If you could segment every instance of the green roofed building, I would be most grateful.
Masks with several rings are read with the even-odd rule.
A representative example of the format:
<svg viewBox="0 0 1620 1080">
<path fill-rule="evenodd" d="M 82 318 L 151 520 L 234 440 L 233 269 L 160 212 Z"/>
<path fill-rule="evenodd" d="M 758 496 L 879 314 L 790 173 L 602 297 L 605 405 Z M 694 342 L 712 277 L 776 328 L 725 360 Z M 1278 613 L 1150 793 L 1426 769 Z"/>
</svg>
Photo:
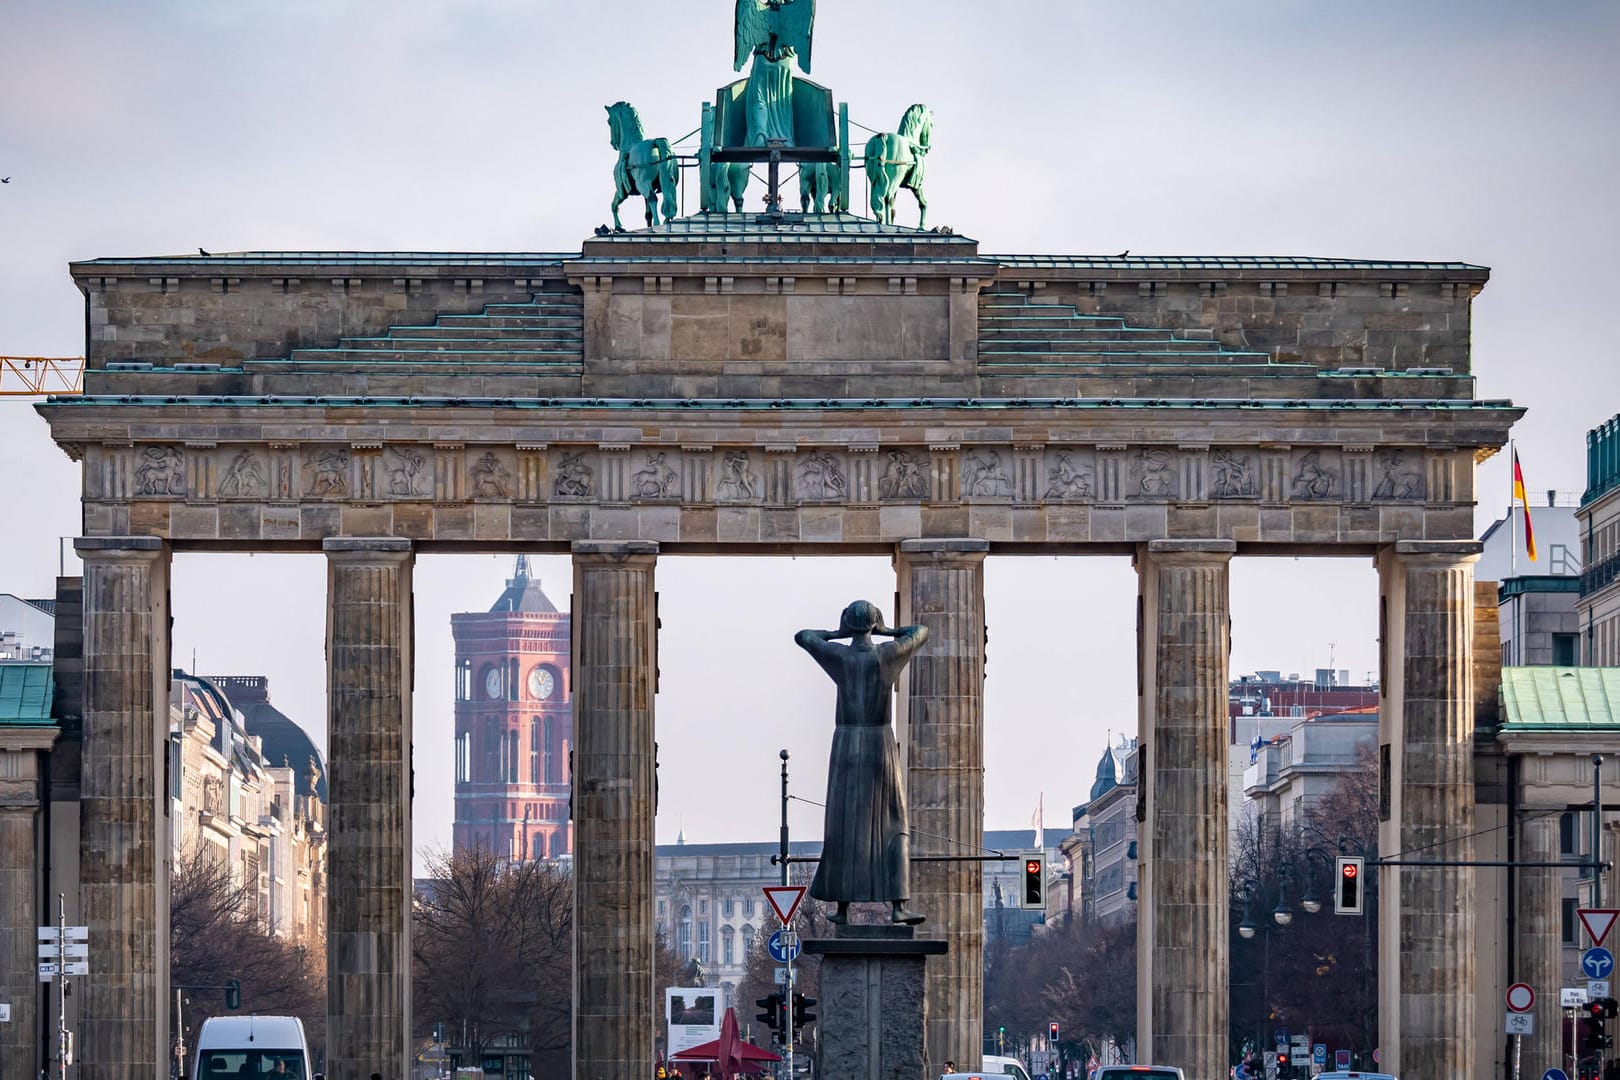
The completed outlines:
<svg viewBox="0 0 1620 1080">
<path fill-rule="evenodd" d="M 0 898 L 0 1001 L 11 1004 L 10 1023 L 0 1023 L 0 1062 L 33 1060 L 32 1040 L 37 1031 L 39 991 L 34 956 L 35 928 L 41 920 L 39 865 L 41 814 L 47 755 L 59 733 L 52 718 L 53 678 L 51 662 L 24 662 L 0 662 Z"/>
</svg>

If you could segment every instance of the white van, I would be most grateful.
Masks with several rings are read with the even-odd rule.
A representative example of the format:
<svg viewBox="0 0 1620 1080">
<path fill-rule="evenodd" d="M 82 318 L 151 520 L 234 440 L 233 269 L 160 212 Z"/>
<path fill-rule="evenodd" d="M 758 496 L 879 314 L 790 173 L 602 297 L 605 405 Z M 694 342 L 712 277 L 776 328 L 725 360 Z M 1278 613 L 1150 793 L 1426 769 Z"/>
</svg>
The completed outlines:
<svg viewBox="0 0 1620 1080">
<path fill-rule="evenodd" d="M 1029 1074 L 1016 1058 L 1008 1056 L 1002 1056 L 984 1055 L 982 1068 L 985 1073 L 1004 1074 L 1010 1075 L 1016 1080 L 1030 1080 Z"/>
<path fill-rule="evenodd" d="M 313 1080 L 308 1047 L 302 1022 L 297 1016 L 214 1016 L 205 1021 L 197 1040 L 193 1080 Z"/>
</svg>

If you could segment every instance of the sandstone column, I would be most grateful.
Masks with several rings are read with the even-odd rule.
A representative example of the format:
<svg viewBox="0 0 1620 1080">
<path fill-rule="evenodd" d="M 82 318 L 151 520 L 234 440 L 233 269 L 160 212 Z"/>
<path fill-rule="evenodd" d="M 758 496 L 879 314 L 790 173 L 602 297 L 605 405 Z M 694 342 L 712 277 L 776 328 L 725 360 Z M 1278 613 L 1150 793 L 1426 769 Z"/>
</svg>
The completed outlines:
<svg viewBox="0 0 1620 1080">
<path fill-rule="evenodd" d="M 574 1076 L 577 1080 L 644 1080 L 655 1071 L 654 1036 L 658 1015 L 654 1000 L 654 876 L 656 631 L 655 542 L 579 542 L 573 546 L 572 663 L 575 744 L 571 769 L 575 891 Z"/>
<path fill-rule="evenodd" d="M 0 1026 L 0 1077 L 34 1077 L 44 1058 L 38 1052 L 40 1021 L 37 1005 L 42 984 L 36 981 L 36 929 L 42 920 L 42 910 L 38 902 L 41 888 L 39 855 L 44 849 L 39 830 L 44 756 L 57 738 L 55 726 L 0 726 L 0 896 L 6 899 L 0 906 L 0 1002 L 11 1003 L 11 1022 Z"/>
<path fill-rule="evenodd" d="M 73 981 L 81 1008 L 75 1055 L 81 1080 L 144 1080 L 167 1074 L 169 1045 L 169 804 L 163 783 L 168 727 L 169 650 L 169 549 L 160 539 L 144 537 L 83 538 L 75 542 L 84 568 L 84 638 L 80 912 L 89 933 L 91 976 Z"/>
<path fill-rule="evenodd" d="M 978 855 L 983 853 L 983 691 L 985 647 L 983 564 L 989 544 L 982 539 L 903 541 L 897 559 L 900 605 L 896 625 L 922 624 L 930 637 L 902 675 L 898 737 L 905 757 L 911 855 Z M 920 931 L 925 937 L 945 940 L 948 952 L 927 959 L 926 994 L 928 1067 L 936 1072 L 947 1059 L 969 1068 L 983 1054 L 983 887 L 981 862 L 913 862 L 911 873 L 912 907 L 928 916 Z"/>
<path fill-rule="evenodd" d="M 1380 826 L 1379 852 L 1387 858 L 1409 851 L 1411 857 L 1462 862 L 1473 859 L 1473 802 L 1472 565 L 1481 549 L 1479 543 L 1402 541 L 1380 551 L 1382 666 L 1380 732 L 1390 813 Z M 1379 937 L 1380 1027 L 1384 1071 L 1416 1077 L 1466 1077 L 1475 1074 L 1475 921 L 1472 897 L 1475 875 L 1470 867 L 1395 867 L 1382 869 Z"/>
<path fill-rule="evenodd" d="M 1139 825 L 1138 988 L 1138 1061 L 1181 1065 L 1189 1076 L 1223 1076 L 1228 1072 L 1229 1012 L 1227 763 L 1228 759 L 1229 564 L 1236 545 L 1231 541 L 1160 540 L 1139 547 L 1136 558 L 1139 581 L 1138 633 L 1140 766 L 1146 819 Z"/>
<path fill-rule="evenodd" d="M 412 882 L 411 775 L 413 652 L 413 549 L 408 539 L 327 539 L 328 571 L 328 884 L 327 907 L 328 981 L 327 1076 L 333 1080 L 367 1080 L 375 1070 L 388 1080 L 410 1077 L 411 959 L 410 911 Z"/>
<path fill-rule="evenodd" d="M 1561 1032 L 1562 1018 L 1557 992 L 1562 983 L 1561 900 L 1561 870 L 1555 869 L 1524 868 L 1519 870 L 1517 929 L 1517 968 L 1508 974 L 1515 980 L 1527 982 L 1536 991 L 1534 1035 L 1524 1037 L 1522 1075 L 1533 1078 L 1563 1064 Z M 1556 863 L 1560 860 L 1559 815 L 1557 809 L 1524 809 L 1520 831 L 1519 859 L 1523 861 Z"/>
</svg>

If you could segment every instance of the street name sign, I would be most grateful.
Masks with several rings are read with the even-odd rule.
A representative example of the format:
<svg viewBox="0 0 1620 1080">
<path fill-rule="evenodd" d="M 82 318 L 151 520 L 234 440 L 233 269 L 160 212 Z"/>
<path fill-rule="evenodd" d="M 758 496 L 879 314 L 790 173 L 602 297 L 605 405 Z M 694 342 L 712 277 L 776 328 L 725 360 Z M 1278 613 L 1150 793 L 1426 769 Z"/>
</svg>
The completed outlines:
<svg viewBox="0 0 1620 1080">
<path fill-rule="evenodd" d="M 785 927 L 790 923 L 806 892 L 806 886 L 764 886 L 763 891 L 767 900 Z"/>
<path fill-rule="evenodd" d="M 1515 1035 L 1534 1035 L 1534 1014 L 1527 1012 L 1507 1012 L 1505 1016 L 1505 1023 L 1504 1030 L 1506 1034 Z"/>
<path fill-rule="evenodd" d="M 1586 989 L 1582 987 L 1563 987 L 1560 991 L 1560 1006 L 1566 1008 L 1578 1007 L 1587 1004 L 1588 996 Z"/>
<path fill-rule="evenodd" d="M 59 965 L 55 962 L 42 962 L 38 964 L 38 981 L 49 981 L 60 974 L 70 975 L 89 975 L 89 966 L 88 961 L 76 961 L 70 960 L 64 965 Z"/>
<path fill-rule="evenodd" d="M 1533 988 L 1528 984 L 1517 981 L 1506 990 L 1506 1007 L 1512 1012 L 1527 1012 L 1534 1007 L 1535 996 Z"/>
<path fill-rule="evenodd" d="M 38 946 L 38 959 L 57 959 L 64 955 L 69 958 L 84 959 L 88 957 L 88 942 L 69 942 L 65 944 L 48 942 L 41 942 Z"/>
<path fill-rule="evenodd" d="M 59 927 L 51 925 L 37 927 L 37 939 L 41 942 L 56 942 L 61 935 Z M 69 942 L 78 941 L 88 941 L 88 926 L 69 926 L 65 928 L 66 938 Z"/>
<path fill-rule="evenodd" d="M 1620 909 L 1595 909 L 1578 909 L 1577 914 L 1591 939 L 1593 946 L 1602 946 L 1617 917 L 1620 917 Z"/>
</svg>

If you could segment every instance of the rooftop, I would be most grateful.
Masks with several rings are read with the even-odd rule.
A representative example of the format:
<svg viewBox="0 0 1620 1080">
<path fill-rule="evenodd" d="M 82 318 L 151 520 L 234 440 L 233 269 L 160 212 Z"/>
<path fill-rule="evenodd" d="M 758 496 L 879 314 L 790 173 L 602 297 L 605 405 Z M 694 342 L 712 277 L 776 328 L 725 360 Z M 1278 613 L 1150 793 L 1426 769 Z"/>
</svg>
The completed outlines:
<svg viewBox="0 0 1620 1080">
<path fill-rule="evenodd" d="M 52 724 L 51 710 L 53 691 L 52 665 L 48 663 L 21 662 L 17 663 L 0 663 L 0 725 L 39 726 Z"/>
<path fill-rule="evenodd" d="M 1601 729 L 1620 733 L 1620 668 L 1580 668 L 1548 666 L 1502 667 L 1502 728 L 1503 732 L 1590 731 Z"/>
</svg>

